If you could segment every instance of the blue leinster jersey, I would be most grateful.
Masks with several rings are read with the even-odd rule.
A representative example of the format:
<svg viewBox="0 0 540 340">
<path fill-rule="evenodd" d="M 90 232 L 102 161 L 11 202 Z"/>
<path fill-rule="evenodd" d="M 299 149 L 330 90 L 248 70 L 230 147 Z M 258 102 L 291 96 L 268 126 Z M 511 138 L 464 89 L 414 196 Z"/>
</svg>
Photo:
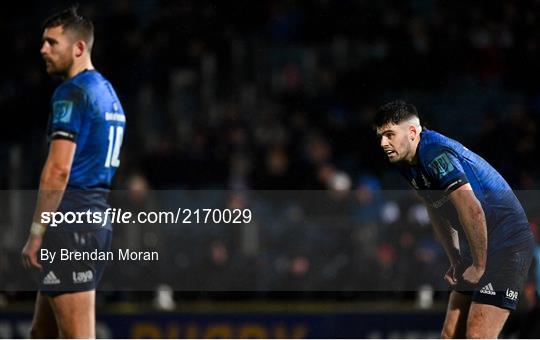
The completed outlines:
<svg viewBox="0 0 540 340">
<path fill-rule="evenodd" d="M 519 201 L 506 181 L 490 164 L 458 142 L 433 131 L 423 129 L 417 151 L 418 164 L 412 166 L 405 163 L 397 164 L 398 169 L 425 200 L 443 216 L 449 220 L 453 227 L 457 229 L 460 235 L 460 240 L 465 241 L 466 237 L 459 222 L 458 214 L 447 196 L 454 190 L 465 184 L 469 183 L 482 206 L 486 217 L 488 236 L 488 253 L 492 253 L 498 250 L 529 240 L 532 236 L 526 215 Z M 467 245 L 462 241 L 463 246 Z"/>
<path fill-rule="evenodd" d="M 67 139 L 76 143 L 76 148 L 67 189 L 59 210 L 100 210 L 106 208 L 106 196 L 108 192 L 114 175 L 120 163 L 119 159 L 126 121 L 122 106 L 112 86 L 101 74 L 94 70 L 85 70 L 74 77 L 66 80 L 56 90 L 52 99 L 52 113 L 49 119 L 48 135 L 51 140 L 58 139 Z"/>
</svg>

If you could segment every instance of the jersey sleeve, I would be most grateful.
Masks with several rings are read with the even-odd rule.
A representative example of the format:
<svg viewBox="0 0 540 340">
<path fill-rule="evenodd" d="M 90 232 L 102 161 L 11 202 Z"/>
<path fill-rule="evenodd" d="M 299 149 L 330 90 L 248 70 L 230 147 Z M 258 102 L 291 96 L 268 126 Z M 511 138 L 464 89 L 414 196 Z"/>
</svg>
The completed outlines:
<svg viewBox="0 0 540 340">
<path fill-rule="evenodd" d="M 463 185 L 469 183 L 468 179 L 462 165 L 454 151 L 444 147 L 436 145 L 430 145 L 428 149 L 422 157 L 424 166 L 428 174 L 432 181 L 438 189 L 443 190 L 448 194 Z"/>
<path fill-rule="evenodd" d="M 75 142 L 80 132 L 84 113 L 87 106 L 87 100 L 84 91 L 78 87 L 72 84 L 63 84 L 55 93 L 52 100 L 52 110 L 49 122 L 49 140 L 60 139 L 66 139 Z"/>
</svg>

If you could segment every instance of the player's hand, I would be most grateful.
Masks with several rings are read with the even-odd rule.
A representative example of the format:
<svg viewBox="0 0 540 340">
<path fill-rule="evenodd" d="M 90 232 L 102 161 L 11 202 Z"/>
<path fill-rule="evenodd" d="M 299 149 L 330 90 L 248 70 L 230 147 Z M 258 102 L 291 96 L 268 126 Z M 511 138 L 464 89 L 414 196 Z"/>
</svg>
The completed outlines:
<svg viewBox="0 0 540 340">
<path fill-rule="evenodd" d="M 454 286 L 458 283 L 458 279 L 461 273 L 463 273 L 464 267 L 463 259 L 458 253 L 457 255 L 450 258 L 450 267 L 446 272 L 444 276 L 444 279 L 449 285 Z"/>
<path fill-rule="evenodd" d="M 42 268 L 41 264 L 38 262 L 37 255 L 38 252 L 41 247 L 43 236 L 41 236 L 30 234 L 26 243 L 22 251 L 22 262 L 24 267 L 28 269 L 33 267 L 41 270 Z"/>
<path fill-rule="evenodd" d="M 464 281 L 470 284 L 476 284 L 479 282 L 485 271 L 485 268 L 473 265 L 470 265 L 464 272 L 462 278 L 463 276 Z"/>
<path fill-rule="evenodd" d="M 449 284 L 453 286 L 457 284 L 458 281 L 456 275 L 456 269 L 454 265 L 451 265 L 449 269 L 446 272 L 444 276 L 444 280 Z"/>
</svg>

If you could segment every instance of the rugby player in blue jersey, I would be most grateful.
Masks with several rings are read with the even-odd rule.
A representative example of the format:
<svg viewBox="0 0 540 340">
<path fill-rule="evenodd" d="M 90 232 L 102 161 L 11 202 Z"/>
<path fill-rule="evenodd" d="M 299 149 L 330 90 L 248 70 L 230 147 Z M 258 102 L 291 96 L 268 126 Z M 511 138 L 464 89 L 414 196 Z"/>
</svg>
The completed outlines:
<svg viewBox="0 0 540 340">
<path fill-rule="evenodd" d="M 29 236 L 22 252 L 23 264 L 28 268 L 40 268 L 40 284 L 30 336 L 41 338 L 95 338 L 95 289 L 102 275 L 104 263 L 97 261 L 38 261 L 40 248 L 51 250 L 67 249 L 71 251 L 88 252 L 93 250 L 106 251 L 111 247 L 112 227 L 109 222 L 105 225 L 85 223 L 79 224 L 61 224 L 56 227 L 48 226 L 41 220 L 42 212 L 103 212 L 108 208 L 107 197 L 113 176 L 119 164 L 119 156 L 125 125 L 125 118 L 121 104 L 112 86 L 92 65 L 91 54 L 94 37 L 92 21 L 79 15 L 75 7 L 55 14 L 46 20 L 43 27 L 41 54 L 45 62 L 47 74 L 61 77 L 63 81 L 55 91 L 51 101 L 52 110 L 49 120 L 48 134 L 50 143 L 48 156 L 41 174 L 38 197 Z"/>
<path fill-rule="evenodd" d="M 452 287 L 446 317 L 442 331 L 442 338 L 494 338 L 498 336 L 504 325 L 511 310 L 515 310 L 532 260 L 534 245 L 534 239 L 523 208 L 504 178 L 485 160 L 456 141 L 435 132 L 422 127 L 417 110 L 413 105 L 400 101 L 394 101 L 381 106 L 376 113 L 374 124 L 382 148 L 390 161 L 417 191 L 424 201 L 437 237 L 441 243 L 450 261 L 450 268 L 443 277 Z"/>
</svg>

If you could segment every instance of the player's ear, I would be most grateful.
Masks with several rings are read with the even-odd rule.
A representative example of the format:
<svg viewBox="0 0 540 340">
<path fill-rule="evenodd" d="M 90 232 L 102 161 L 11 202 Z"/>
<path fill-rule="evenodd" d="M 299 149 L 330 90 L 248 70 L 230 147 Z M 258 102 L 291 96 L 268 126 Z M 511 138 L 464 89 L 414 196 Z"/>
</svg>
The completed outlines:
<svg viewBox="0 0 540 340">
<path fill-rule="evenodd" d="M 85 42 L 83 41 L 85 40 L 78 40 L 74 45 L 74 53 L 75 57 L 80 57 L 86 51 L 87 47 Z"/>
<path fill-rule="evenodd" d="M 417 126 L 411 124 L 410 126 L 409 124 L 409 137 L 411 140 L 412 142 L 418 136 L 419 132 Z"/>
</svg>

